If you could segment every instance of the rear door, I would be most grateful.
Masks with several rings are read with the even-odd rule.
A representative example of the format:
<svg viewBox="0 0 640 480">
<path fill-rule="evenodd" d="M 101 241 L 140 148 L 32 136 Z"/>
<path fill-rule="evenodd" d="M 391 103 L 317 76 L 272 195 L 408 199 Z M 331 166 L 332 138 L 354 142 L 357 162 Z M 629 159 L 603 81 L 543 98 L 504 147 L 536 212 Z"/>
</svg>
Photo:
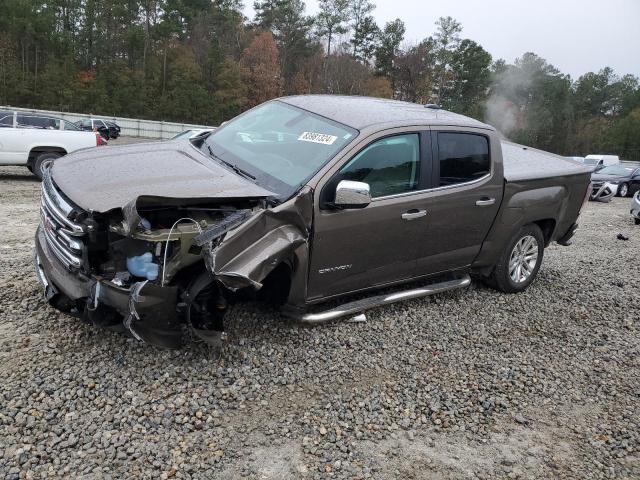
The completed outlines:
<svg viewBox="0 0 640 480">
<path fill-rule="evenodd" d="M 415 273 L 415 261 L 422 230 L 421 223 L 424 218 L 424 208 L 420 192 L 429 178 L 431 170 L 430 160 L 431 150 L 429 132 L 418 127 L 377 134 L 351 156 L 343 161 L 337 171 L 318 187 L 319 196 L 314 217 L 314 227 L 307 295 L 310 300 L 351 292 L 408 278 Z M 369 184 L 373 202 L 364 208 L 338 210 L 325 206 L 335 198 L 335 187 L 340 180 L 353 180 Z"/>
<path fill-rule="evenodd" d="M 423 193 L 423 208 L 427 210 L 425 221 L 420 223 L 423 228 L 416 258 L 416 275 L 420 276 L 464 268 L 470 265 L 479 252 L 483 242 L 490 229 L 499 209 L 504 189 L 500 147 L 492 144 L 488 132 L 478 129 L 465 129 L 441 127 L 431 132 L 432 146 L 432 187 Z"/>
</svg>

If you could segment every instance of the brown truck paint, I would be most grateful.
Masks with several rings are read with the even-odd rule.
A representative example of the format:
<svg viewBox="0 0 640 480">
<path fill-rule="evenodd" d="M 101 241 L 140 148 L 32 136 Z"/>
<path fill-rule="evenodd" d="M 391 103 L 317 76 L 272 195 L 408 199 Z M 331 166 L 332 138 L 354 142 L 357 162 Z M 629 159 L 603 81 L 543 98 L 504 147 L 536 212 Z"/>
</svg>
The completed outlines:
<svg viewBox="0 0 640 480">
<path fill-rule="evenodd" d="M 337 297 L 423 279 L 472 273 L 487 277 L 499 290 L 520 291 L 532 282 L 542 260 L 542 248 L 553 241 L 568 244 L 589 185 L 590 170 L 558 156 L 503 141 L 492 127 L 462 116 L 409 103 L 360 97 L 298 96 L 268 102 L 292 117 L 280 131 L 260 133 L 240 131 L 229 144 L 215 143 L 237 125 L 259 124 L 260 106 L 234 119 L 209 137 L 193 141 L 152 143 L 75 153 L 56 162 L 43 181 L 43 221 L 36 236 L 36 266 L 48 300 L 57 308 L 82 314 L 101 326 L 125 325 L 137 338 L 162 346 L 177 347 L 181 341 L 181 324 L 187 322 L 200 337 L 212 344 L 219 340 L 226 302 L 253 291 L 298 318 L 312 306 Z M 263 151 L 270 168 L 282 160 L 286 177 L 342 143 L 342 147 L 320 164 L 297 188 L 254 170 L 255 164 L 228 161 L 227 150 L 241 147 L 252 153 Z M 340 180 L 363 175 L 373 183 L 351 182 L 342 191 L 363 199 L 372 186 L 374 197 L 360 205 L 336 206 L 336 188 Z M 149 252 L 161 275 L 151 279 L 131 273 L 128 262 Z M 296 123 L 325 126 L 326 132 L 296 130 Z M 413 160 L 395 165 L 393 152 L 402 152 Z M 272 152 L 287 146 L 296 152 L 288 159 Z M 455 176 L 477 167 L 477 177 L 462 180 Z M 455 157 L 463 142 L 470 144 L 468 156 Z M 348 165 L 358 157 L 364 165 L 349 173 Z M 530 253 L 517 249 L 521 239 Z M 456 281 L 433 287 L 437 292 Z"/>
</svg>

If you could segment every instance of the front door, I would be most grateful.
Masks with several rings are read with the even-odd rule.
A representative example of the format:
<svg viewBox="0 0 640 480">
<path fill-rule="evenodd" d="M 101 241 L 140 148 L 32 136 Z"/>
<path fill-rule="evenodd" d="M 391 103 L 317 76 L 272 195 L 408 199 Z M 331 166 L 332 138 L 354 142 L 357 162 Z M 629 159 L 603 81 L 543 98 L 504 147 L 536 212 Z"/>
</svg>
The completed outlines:
<svg viewBox="0 0 640 480">
<path fill-rule="evenodd" d="M 375 140 L 342 165 L 340 169 L 322 188 L 321 198 L 330 202 L 335 196 L 335 187 L 339 180 L 353 180 L 369 184 L 372 201 L 366 208 L 340 210 L 322 207 L 316 211 L 307 295 L 310 300 L 350 292 L 407 278 L 413 275 L 420 237 L 423 206 L 418 192 L 424 187 L 424 178 L 428 177 L 430 166 L 428 162 L 421 162 L 422 157 L 430 153 L 429 132 L 413 132 L 391 135 Z"/>
</svg>

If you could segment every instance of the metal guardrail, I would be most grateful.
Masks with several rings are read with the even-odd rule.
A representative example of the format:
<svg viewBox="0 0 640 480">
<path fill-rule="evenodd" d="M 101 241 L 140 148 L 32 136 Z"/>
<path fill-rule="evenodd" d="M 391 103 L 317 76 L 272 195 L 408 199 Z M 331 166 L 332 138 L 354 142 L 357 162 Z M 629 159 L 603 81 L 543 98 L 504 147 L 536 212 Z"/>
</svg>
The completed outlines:
<svg viewBox="0 0 640 480">
<path fill-rule="evenodd" d="M 69 121 L 74 122 L 85 119 L 94 118 L 116 122 L 121 128 L 121 135 L 126 136 L 162 139 L 168 139 L 181 132 L 188 129 L 213 128 L 209 126 L 184 123 L 157 121 L 98 115 L 31 109 L 8 106 L 0 106 L 0 110 L 6 110 L 45 116 L 57 117 Z"/>
</svg>

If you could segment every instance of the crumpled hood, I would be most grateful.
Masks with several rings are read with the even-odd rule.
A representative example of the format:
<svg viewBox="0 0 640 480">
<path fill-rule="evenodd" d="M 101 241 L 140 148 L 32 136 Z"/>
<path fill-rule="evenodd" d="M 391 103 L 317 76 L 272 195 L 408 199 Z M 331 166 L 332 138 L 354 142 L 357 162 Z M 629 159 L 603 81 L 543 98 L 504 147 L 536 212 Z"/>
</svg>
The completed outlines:
<svg viewBox="0 0 640 480">
<path fill-rule="evenodd" d="M 112 147 L 100 147 L 81 150 L 56 160 L 53 165 L 51 173 L 55 183 L 68 198 L 83 209 L 98 212 L 103 212 L 122 207 L 142 196 L 187 199 L 231 199 L 262 198 L 275 195 L 222 166 L 192 146 L 188 141 L 180 142 L 154 142 Z"/>
</svg>

